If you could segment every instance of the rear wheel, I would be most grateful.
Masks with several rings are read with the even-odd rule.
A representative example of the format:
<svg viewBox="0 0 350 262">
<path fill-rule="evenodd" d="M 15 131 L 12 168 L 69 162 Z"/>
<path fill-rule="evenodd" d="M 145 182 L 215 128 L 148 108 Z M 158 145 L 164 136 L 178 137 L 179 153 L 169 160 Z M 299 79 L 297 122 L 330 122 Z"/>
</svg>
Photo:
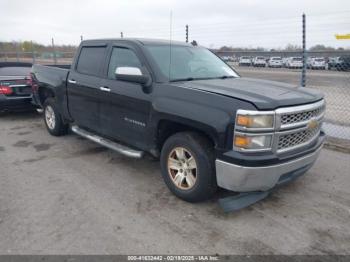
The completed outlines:
<svg viewBox="0 0 350 262">
<path fill-rule="evenodd" d="M 51 98 L 46 99 L 44 103 L 43 109 L 44 113 L 43 115 L 44 117 L 44 121 L 48 131 L 51 135 L 57 136 L 61 136 L 67 133 L 68 129 L 68 125 L 63 122 L 63 119 L 57 108 L 54 98 L 49 97 Z"/>
<path fill-rule="evenodd" d="M 170 190 L 178 197 L 189 202 L 196 202 L 208 199 L 215 193 L 217 188 L 215 172 L 215 163 L 214 150 L 212 144 L 204 137 L 196 133 L 190 132 L 182 132 L 171 136 L 165 143 L 162 149 L 161 156 L 161 167 L 163 179 Z"/>
</svg>

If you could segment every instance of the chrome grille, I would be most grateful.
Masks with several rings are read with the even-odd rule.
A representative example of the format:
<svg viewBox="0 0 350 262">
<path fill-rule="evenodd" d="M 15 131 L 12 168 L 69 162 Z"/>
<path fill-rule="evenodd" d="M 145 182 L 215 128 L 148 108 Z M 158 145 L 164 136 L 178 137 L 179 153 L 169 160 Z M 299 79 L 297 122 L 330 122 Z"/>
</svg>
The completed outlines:
<svg viewBox="0 0 350 262">
<path fill-rule="evenodd" d="M 315 128 L 311 129 L 304 129 L 304 130 L 293 133 L 289 133 L 285 135 L 280 135 L 279 137 L 277 149 L 279 151 L 283 151 L 287 149 L 291 149 L 295 147 L 304 145 L 305 144 L 310 142 L 319 134 L 321 127 L 321 125 L 319 125 Z"/>
<path fill-rule="evenodd" d="M 326 108 L 325 101 L 323 100 L 308 104 L 278 108 L 273 111 L 262 111 L 238 110 L 236 114 L 250 115 L 274 115 L 275 117 L 274 128 L 248 128 L 244 129 L 235 127 L 235 133 L 238 132 L 251 136 L 255 135 L 268 136 L 272 137 L 271 147 L 267 147 L 259 150 L 271 151 L 275 153 L 283 153 L 309 145 L 315 141 L 319 136 L 321 132 L 321 127 Z M 234 150 L 249 152 L 257 152 L 259 149 L 245 149 L 233 146 Z"/>
<path fill-rule="evenodd" d="M 295 123 L 302 122 L 318 117 L 322 115 L 325 109 L 325 107 L 323 104 L 321 107 L 308 111 L 304 111 L 302 112 L 285 114 L 281 115 L 281 124 L 284 125 L 294 124 Z"/>
</svg>

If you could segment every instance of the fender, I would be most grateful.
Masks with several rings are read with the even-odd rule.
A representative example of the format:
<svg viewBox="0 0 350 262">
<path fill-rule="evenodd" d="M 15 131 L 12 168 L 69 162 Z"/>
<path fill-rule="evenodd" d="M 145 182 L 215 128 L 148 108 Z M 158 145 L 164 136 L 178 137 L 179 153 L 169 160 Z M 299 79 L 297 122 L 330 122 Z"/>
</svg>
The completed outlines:
<svg viewBox="0 0 350 262">
<path fill-rule="evenodd" d="M 53 94 L 56 98 L 58 109 L 62 114 L 65 119 L 71 119 L 68 112 L 66 90 L 66 83 L 69 72 L 69 70 L 62 68 L 53 67 L 37 65 L 33 65 L 32 74 L 34 76 L 34 80 L 38 86 L 38 91 L 34 94 L 36 102 L 42 106 L 42 102 L 40 98 L 41 90 L 46 89 Z"/>
<path fill-rule="evenodd" d="M 232 117 L 231 117 L 229 113 L 217 108 L 209 107 L 206 105 L 197 104 L 189 101 L 173 99 L 168 97 L 162 97 L 160 98 L 156 98 L 153 103 L 152 123 L 154 130 L 158 130 L 161 121 L 169 121 L 191 127 L 195 129 L 203 132 L 214 141 L 216 147 L 222 147 L 225 142 L 224 140 L 226 131 Z M 156 136 L 159 134 L 155 133 L 152 135 Z"/>
</svg>

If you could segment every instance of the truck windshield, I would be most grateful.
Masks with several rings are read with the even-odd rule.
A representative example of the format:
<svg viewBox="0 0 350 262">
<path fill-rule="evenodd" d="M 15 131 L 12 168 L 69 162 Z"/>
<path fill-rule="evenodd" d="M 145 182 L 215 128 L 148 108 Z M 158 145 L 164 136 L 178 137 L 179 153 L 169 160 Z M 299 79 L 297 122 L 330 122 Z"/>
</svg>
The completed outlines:
<svg viewBox="0 0 350 262">
<path fill-rule="evenodd" d="M 170 57 L 170 46 L 166 45 L 146 45 L 146 47 L 152 57 L 164 76 L 170 81 L 186 81 L 206 79 L 225 78 L 229 78 L 238 77 L 238 74 L 230 67 L 228 65 L 207 49 L 201 47 L 181 46 L 171 46 L 171 60 Z"/>
</svg>

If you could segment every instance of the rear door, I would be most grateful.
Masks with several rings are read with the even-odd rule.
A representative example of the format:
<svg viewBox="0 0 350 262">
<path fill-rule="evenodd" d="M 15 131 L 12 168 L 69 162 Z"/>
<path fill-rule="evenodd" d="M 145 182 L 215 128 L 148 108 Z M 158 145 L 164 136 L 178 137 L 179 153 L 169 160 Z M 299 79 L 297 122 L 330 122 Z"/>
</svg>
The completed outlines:
<svg viewBox="0 0 350 262">
<path fill-rule="evenodd" d="M 117 67 L 136 67 L 140 69 L 144 75 L 149 73 L 145 65 L 145 61 L 141 56 L 132 46 L 126 44 L 122 44 L 111 47 L 108 68 L 106 68 L 106 76 L 102 83 L 102 87 L 106 90 L 102 91 L 103 95 L 103 102 L 101 112 L 101 125 L 103 128 L 103 135 L 126 142 L 139 148 L 145 148 L 148 140 L 147 135 L 148 126 L 151 104 L 151 95 L 145 91 L 141 84 L 117 80 L 115 77 L 115 71 Z"/>
<path fill-rule="evenodd" d="M 106 57 L 107 45 L 103 44 L 104 45 L 84 46 L 80 49 L 80 53 L 77 61 L 71 71 L 68 77 L 67 87 L 69 111 L 76 124 L 80 126 L 96 132 L 100 132 L 100 122 L 99 117 L 101 109 L 101 93 L 99 87 L 100 87 L 102 70 Z"/>
</svg>

